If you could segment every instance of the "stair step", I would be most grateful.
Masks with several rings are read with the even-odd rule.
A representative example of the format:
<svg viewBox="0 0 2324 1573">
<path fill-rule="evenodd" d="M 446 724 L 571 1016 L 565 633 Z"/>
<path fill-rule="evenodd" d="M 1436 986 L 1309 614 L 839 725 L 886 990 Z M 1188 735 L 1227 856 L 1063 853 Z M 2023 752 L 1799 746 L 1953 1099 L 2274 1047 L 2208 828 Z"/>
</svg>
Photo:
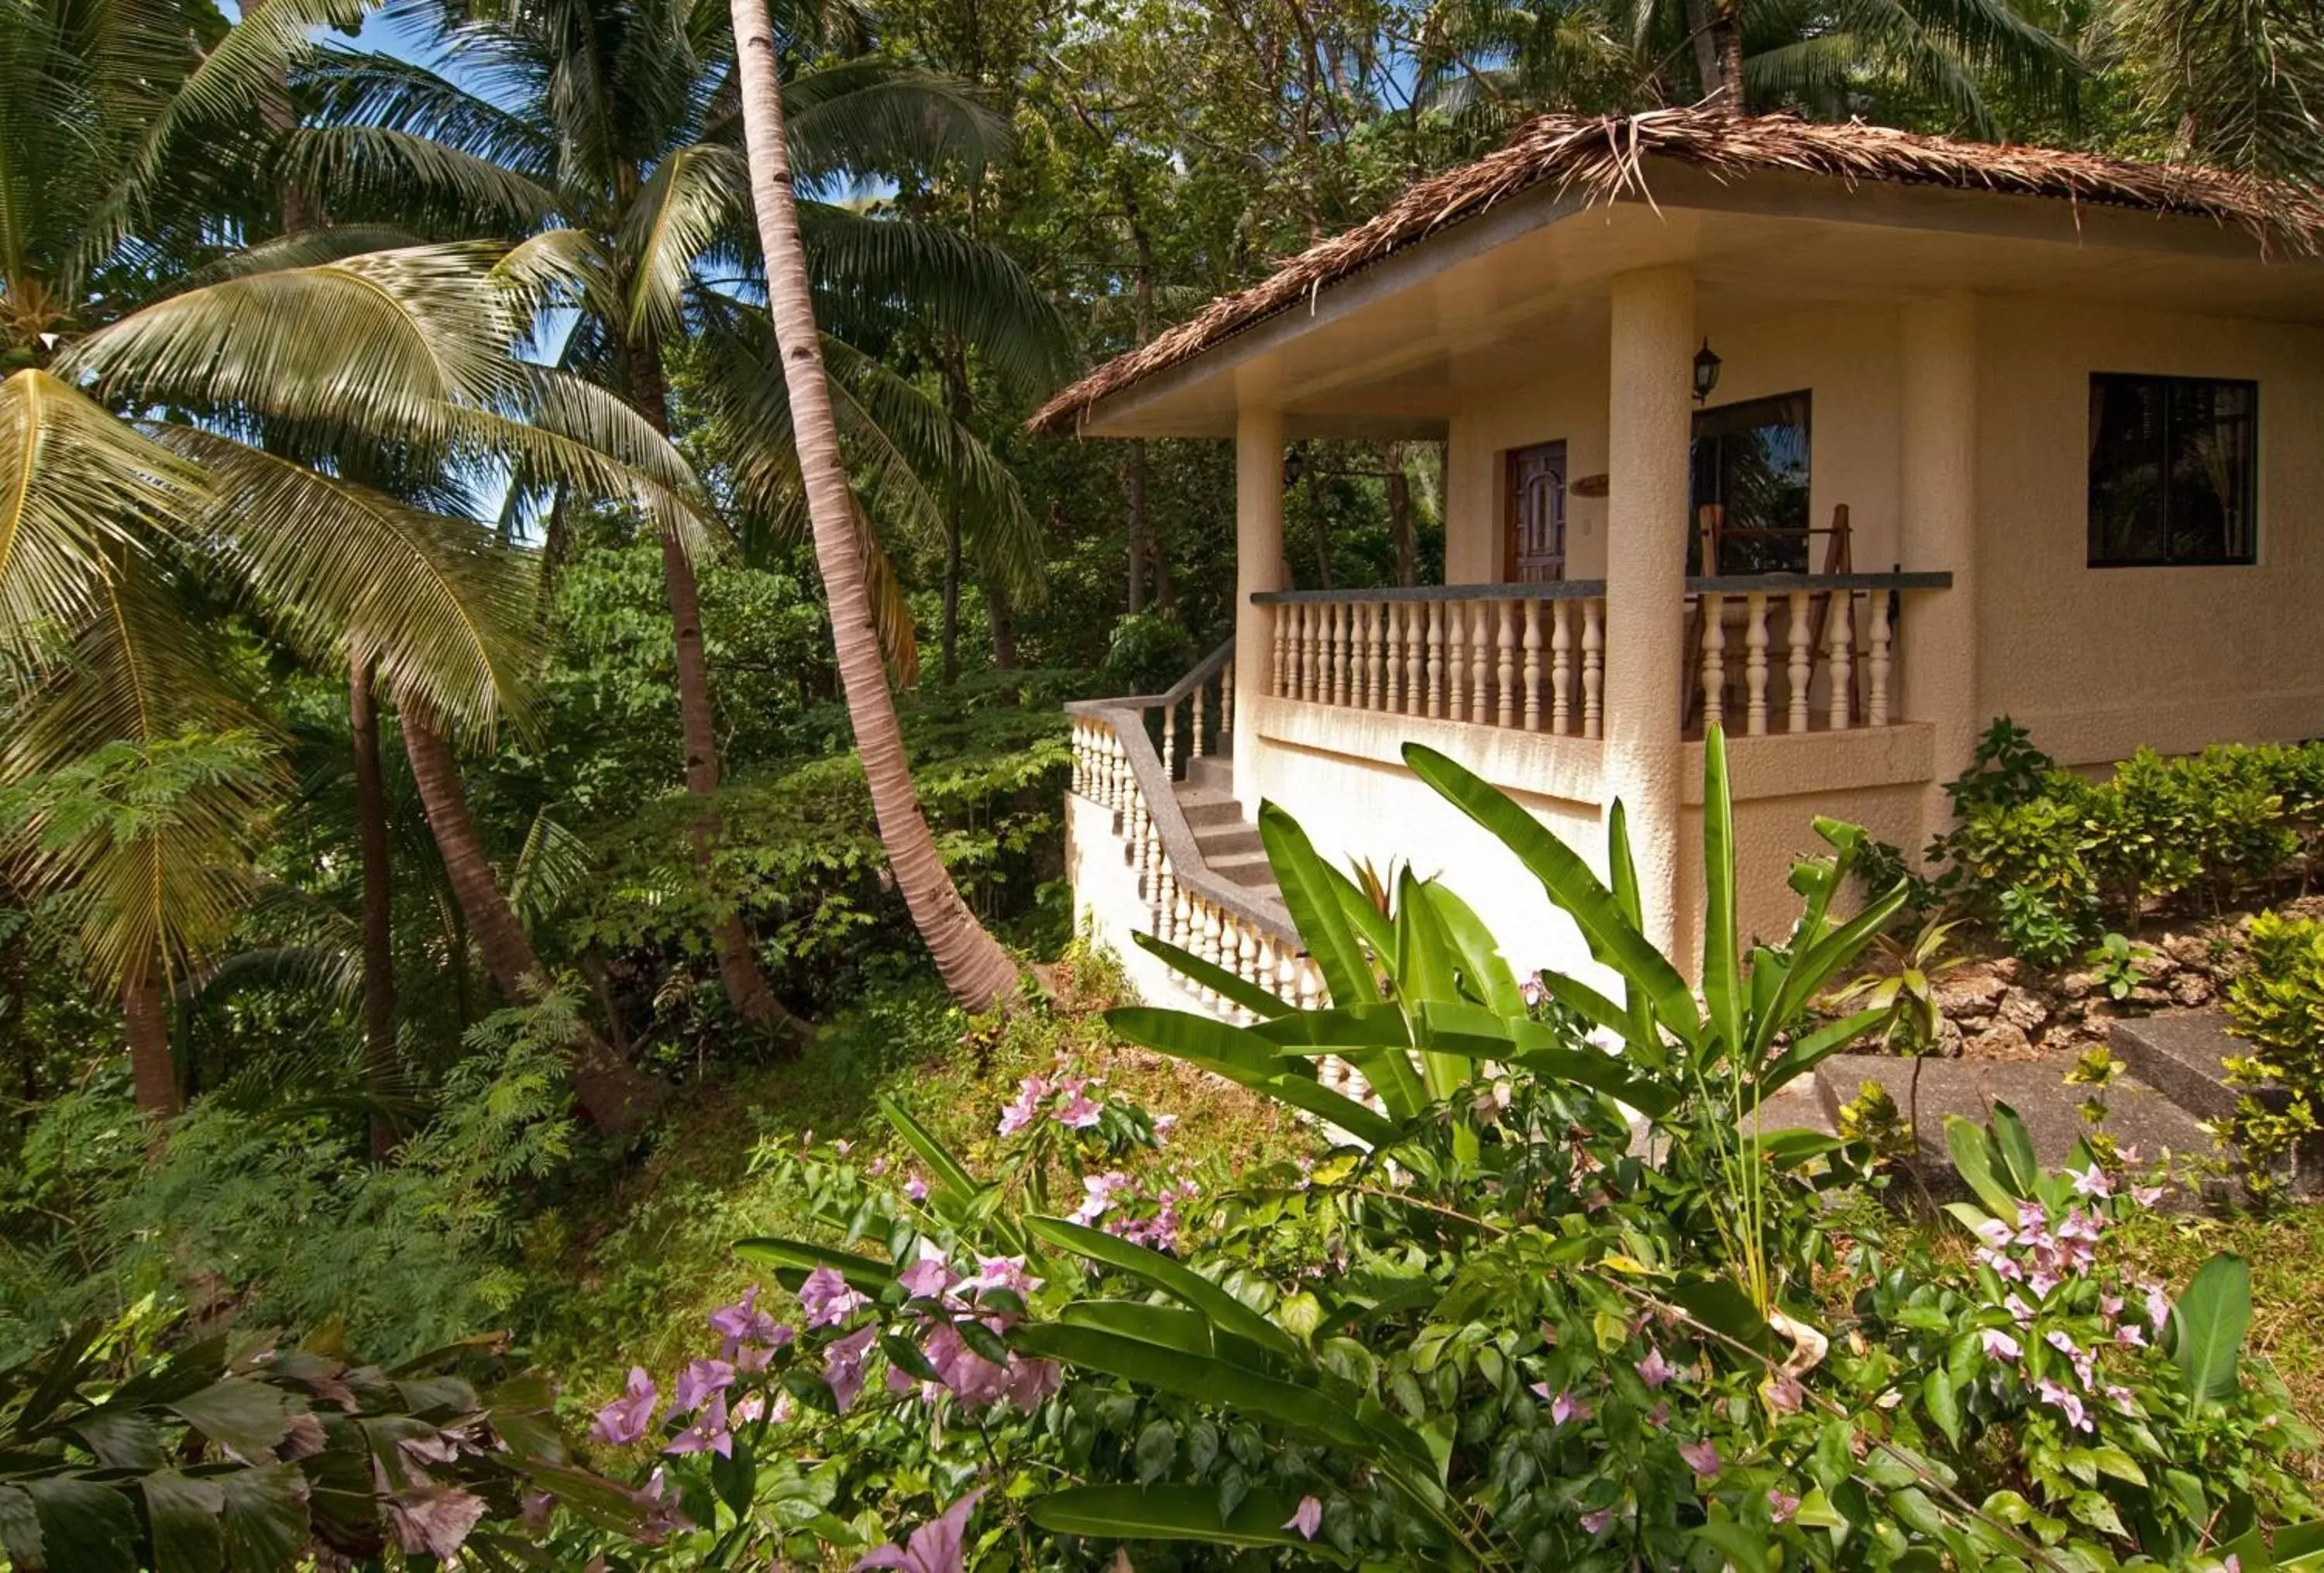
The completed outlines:
<svg viewBox="0 0 2324 1573">
<path fill-rule="evenodd" d="M 1232 784 L 1232 770 L 1231 757 L 1213 754 L 1189 759 L 1185 763 L 1185 785 L 1193 788 L 1209 788 L 1231 791 Z"/>
<path fill-rule="evenodd" d="M 1932 1194 L 1941 1199 L 1965 1198 L 1969 1194 L 1951 1166 L 1944 1136 L 1945 1118 L 1955 1114 L 1982 1123 L 1996 1102 L 2007 1103 L 2024 1121 L 2039 1162 L 2052 1169 L 2063 1163 L 2086 1127 L 2077 1109 L 2091 1089 L 2065 1084 L 2064 1077 L 2079 1056 L 2052 1053 L 2026 1062 L 1932 1058 L 1923 1061 L 1918 1090 L 1919 1155 L 1914 1165 Z M 2099 1128 L 2112 1134 L 2120 1148 L 2136 1150 L 2142 1166 L 2160 1161 L 2167 1149 L 2177 1167 L 2181 1159 L 2209 1160 L 2216 1151 L 2209 1132 L 2153 1085 L 2120 1074 L 2102 1094 L 2108 1114 Z M 1901 1114 L 1910 1116 L 1914 1059 L 1883 1055 L 1840 1055 L 1818 1067 L 1816 1079 L 1827 1113 L 1837 1122 L 1840 1107 L 1858 1096 L 1864 1082 L 1877 1082 L 1892 1096 Z M 2174 1186 L 2173 1199 L 2181 1207 L 2192 1205 L 2196 1198 Z"/>
<path fill-rule="evenodd" d="M 1219 859 L 1206 858 L 1210 873 L 1213 875 L 1250 888 L 1267 890 L 1276 888 L 1273 871 L 1263 853 Z"/>
<path fill-rule="evenodd" d="M 1199 833 L 1204 829 L 1222 826 L 1240 826 L 1244 823 L 1240 803 L 1230 797 L 1214 796 L 1205 793 L 1190 794 L 1181 790 L 1177 797 L 1182 815 L 1188 826 Z"/>
<path fill-rule="evenodd" d="M 2115 1024 L 2109 1041 L 2113 1049 L 2135 1075 L 2165 1092 L 2177 1104 L 2207 1120 L 2230 1115 L 2243 1094 L 2227 1081 L 2224 1059 L 2253 1054 L 2255 1047 L 2226 1032 L 2224 1017 L 2216 1012 L 2198 1011 L 2121 1020 Z M 2262 1088 L 2259 1095 L 2264 1103 L 2279 1110 L 2290 1101 L 2285 1089 Z"/>
<path fill-rule="evenodd" d="M 1214 867 L 1227 860 L 1246 858 L 1253 855 L 1264 856 L 1263 843 L 1257 829 L 1238 824 L 1207 829 L 1197 829 L 1195 836 L 1196 843 L 1206 862 Z"/>
</svg>

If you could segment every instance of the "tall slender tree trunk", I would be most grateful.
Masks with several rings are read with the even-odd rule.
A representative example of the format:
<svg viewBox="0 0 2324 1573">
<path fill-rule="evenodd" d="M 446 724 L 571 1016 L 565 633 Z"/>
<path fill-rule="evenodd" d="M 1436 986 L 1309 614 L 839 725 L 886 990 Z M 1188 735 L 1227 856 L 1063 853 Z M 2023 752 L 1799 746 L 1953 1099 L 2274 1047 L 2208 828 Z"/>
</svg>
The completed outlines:
<svg viewBox="0 0 2324 1573">
<path fill-rule="evenodd" d="M 1133 615 L 1143 611 L 1147 594 L 1147 566 L 1151 556 L 1146 448 L 1144 439 L 1132 439 L 1124 458 L 1124 488 L 1128 505 L 1127 611 Z"/>
<path fill-rule="evenodd" d="M 863 562 L 853 520 L 853 505 L 825 382 L 793 193 L 774 40 L 764 0 L 730 0 L 753 199 L 766 265 L 770 313 L 780 350 L 818 565 L 827 597 L 839 671 L 881 836 L 900 893 L 954 998 L 974 1009 L 989 1008 L 1008 997 L 1016 985 L 1017 966 L 964 902 L 939 855 L 912 782 L 865 586 Z"/>
<path fill-rule="evenodd" d="M 396 1067 L 390 837 L 371 656 L 367 651 L 356 652 L 350 662 L 350 718 L 363 893 L 362 923 L 365 1085 L 374 1100 L 383 1100 L 392 1090 Z M 392 1154 L 396 1140 L 395 1128 L 381 1108 L 375 1107 L 369 1122 L 374 1158 L 383 1160 Z"/>
<path fill-rule="evenodd" d="M 673 631 L 687 791 L 705 800 L 715 796 L 720 776 L 715 716 L 701 625 L 698 581 L 684 546 L 671 532 L 664 531 L 660 544 Z M 782 1035 L 784 1051 L 793 1054 L 811 1029 L 779 1002 L 768 982 L 739 911 L 720 919 L 712 930 L 722 985 L 732 1007 L 752 1028 Z M 657 342 L 642 337 L 626 347 L 631 391 L 637 406 L 658 432 L 669 436 L 668 396 Z M 706 809 L 692 831 L 697 865 L 707 876 L 720 828 L 715 811 Z"/>
<path fill-rule="evenodd" d="M 501 891 L 469 812 L 456 762 L 444 737 L 416 703 L 400 706 L 401 729 L 419 792 L 467 931 L 474 938 L 500 993 L 512 1005 L 530 1003 L 538 981 L 546 981 L 538 956 Z M 585 1032 L 575 1048 L 575 1087 L 585 1112 L 608 1134 L 626 1134 L 650 1116 L 662 1097 L 660 1087 L 620 1059 L 593 1032 Z"/>
<path fill-rule="evenodd" d="M 1416 549 L 1409 477 L 1405 467 L 1405 454 L 1401 444 L 1390 442 L 1383 448 L 1386 459 L 1386 495 L 1397 554 L 1398 583 L 1401 588 L 1413 588 L 1416 581 Z"/>
<path fill-rule="evenodd" d="M 130 1051 L 134 1100 L 141 1114 L 159 1121 L 180 1115 L 183 1106 L 170 1044 L 165 1013 L 162 967 L 158 956 L 150 958 L 123 983 L 122 1004 L 124 1031 Z"/>
</svg>

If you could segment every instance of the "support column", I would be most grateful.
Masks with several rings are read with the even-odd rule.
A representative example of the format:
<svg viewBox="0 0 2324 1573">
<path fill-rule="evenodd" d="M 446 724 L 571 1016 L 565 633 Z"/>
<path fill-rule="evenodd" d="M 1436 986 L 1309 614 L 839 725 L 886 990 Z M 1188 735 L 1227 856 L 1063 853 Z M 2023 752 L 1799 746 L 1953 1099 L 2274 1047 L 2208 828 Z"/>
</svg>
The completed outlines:
<svg viewBox="0 0 2324 1573">
<path fill-rule="evenodd" d="M 1695 337 L 1694 280 L 1683 264 L 1618 274 L 1611 282 L 1611 301 L 1604 757 L 1607 791 L 1625 805 L 1646 937 L 1669 953 L 1681 931 L 1677 912 L 1681 810 L 1683 619 L 1687 537 L 1692 403 L 1691 363 Z"/>
<path fill-rule="evenodd" d="M 1246 407 L 1239 411 L 1236 437 L 1236 521 L 1237 524 L 1235 707 L 1231 747 L 1234 791 L 1247 816 L 1255 816 L 1259 802 L 1256 773 L 1258 701 L 1267 693 L 1271 653 L 1271 608 L 1251 605 L 1253 593 L 1282 588 L 1284 421 L 1279 409 Z"/>
<path fill-rule="evenodd" d="M 1934 780 L 1923 792 L 1921 846 L 1950 826 L 1950 810 L 1941 786 L 1968 767 L 1985 719 L 1979 709 L 1976 617 L 1977 475 L 1977 321 L 1975 299 L 1964 291 L 1907 305 L 1903 314 L 1903 356 L 1900 550 L 1906 570 L 1950 570 L 1955 577 L 1950 589 L 1909 595 L 1898 643 L 1903 719 L 1932 726 Z"/>
</svg>

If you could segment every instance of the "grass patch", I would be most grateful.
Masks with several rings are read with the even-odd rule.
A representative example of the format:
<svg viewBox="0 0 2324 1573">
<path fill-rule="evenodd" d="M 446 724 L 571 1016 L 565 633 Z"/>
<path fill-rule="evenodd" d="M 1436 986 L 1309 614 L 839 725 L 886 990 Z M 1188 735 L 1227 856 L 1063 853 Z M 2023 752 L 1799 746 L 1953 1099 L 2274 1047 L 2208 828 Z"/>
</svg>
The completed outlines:
<svg viewBox="0 0 2324 1573">
<path fill-rule="evenodd" d="M 754 1234 L 825 1237 L 770 1170 L 771 1155 L 847 1141 L 851 1162 L 888 1161 L 899 1175 L 911 1156 L 879 1116 L 873 1098 L 882 1092 L 905 1105 L 975 1172 L 985 1172 L 1000 1108 L 1014 1096 L 1019 1079 L 1069 1058 L 1152 1111 L 1179 1115 L 1167 1157 L 1211 1192 L 1226 1188 L 1235 1171 L 1314 1149 L 1314 1137 L 1282 1106 L 1184 1064 L 1121 1042 L 1106 1030 L 1102 1012 L 1120 999 L 1116 971 L 1075 953 L 1056 967 L 1053 998 L 1001 1016 L 970 1019 L 931 980 L 885 992 L 832 1021 L 799 1062 L 755 1069 L 690 1093 L 666 1114 L 654 1153 L 585 1211 L 545 1214 L 528 1245 L 527 1279 L 537 1286 L 517 1317 L 532 1360 L 558 1374 L 576 1411 L 602 1400 L 632 1363 L 659 1373 L 704 1350 L 704 1318 L 757 1275 L 731 1256 L 731 1242 Z"/>
</svg>

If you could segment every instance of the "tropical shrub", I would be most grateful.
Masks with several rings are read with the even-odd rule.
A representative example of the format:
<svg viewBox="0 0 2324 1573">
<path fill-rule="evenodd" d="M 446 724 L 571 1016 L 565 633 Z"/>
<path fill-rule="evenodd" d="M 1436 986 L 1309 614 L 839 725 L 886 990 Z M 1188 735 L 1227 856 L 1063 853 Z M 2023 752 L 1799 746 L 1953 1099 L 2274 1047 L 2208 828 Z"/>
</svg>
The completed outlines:
<svg viewBox="0 0 2324 1573">
<path fill-rule="evenodd" d="M 19 1573 L 132 1573 L 140 1568 L 277 1573 L 318 1564 L 354 1569 L 469 1564 L 509 1568 L 529 1560 L 534 1528 L 558 1505 L 602 1531 L 625 1536 L 646 1532 L 647 1514 L 628 1491 L 575 1466 L 553 1414 L 555 1391 L 539 1375 L 501 1373 L 495 1338 L 472 1339 L 387 1368 L 352 1357 L 329 1329 L 292 1346 L 264 1336 L 203 1335 L 149 1300 L 111 1327 L 80 1327 L 0 1371 L 0 1552 Z M 503 1378 L 481 1391 L 471 1378 L 483 1372 Z"/>
<path fill-rule="evenodd" d="M 2226 1061 L 2228 1080 L 2242 1091 L 2236 1107 L 2224 1122 L 2219 1134 L 2236 1147 L 2245 1161 L 2246 1187 L 2264 1197 L 2281 1189 L 2283 1168 L 2324 1128 L 2324 922 L 2273 912 L 2256 915 L 2249 930 L 2247 966 L 2230 981 L 2225 997 L 2231 1031 L 2254 1043 L 2255 1052 Z"/>
</svg>

